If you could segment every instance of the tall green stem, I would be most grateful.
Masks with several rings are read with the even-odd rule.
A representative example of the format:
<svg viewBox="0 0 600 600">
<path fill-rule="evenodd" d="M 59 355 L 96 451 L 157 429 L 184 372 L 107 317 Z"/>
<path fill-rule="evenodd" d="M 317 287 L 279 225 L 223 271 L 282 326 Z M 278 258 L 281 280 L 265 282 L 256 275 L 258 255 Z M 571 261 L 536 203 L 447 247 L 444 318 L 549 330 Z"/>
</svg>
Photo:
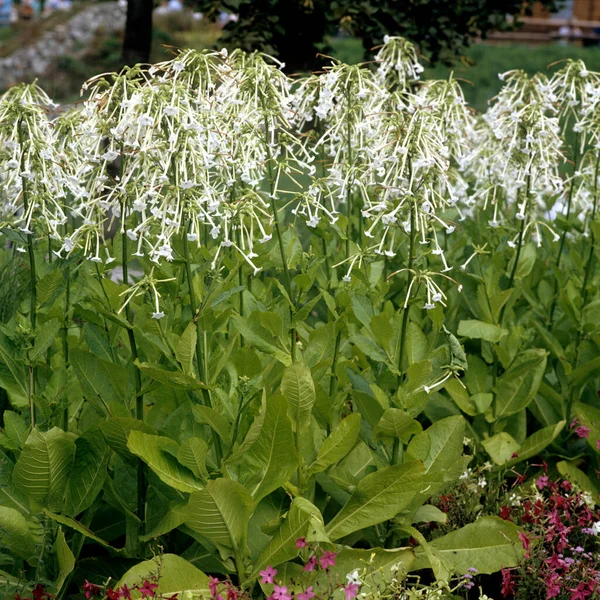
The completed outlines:
<svg viewBox="0 0 600 600">
<path fill-rule="evenodd" d="M 414 252 L 416 237 L 415 209 L 414 202 L 410 202 L 410 225 L 409 248 L 407 267 L 408 276 L 407 287 L 407 291 L 411 287 L 414 277 Z M 400 337 L 398 357 L 398 366 L 399 374 L 397 380 L 398 388 L 402 382 L 402 368 L 408 323 L 409 309 L 408 304 L 403 311 L 402 325 Z"/>
<path fill-rule="evenodd" d="M 269 185 L 269 192 L 271 209 L 283 267 L 284 275 L 284 285 L 290 301 L 293 306 L 294 302 L 291 280 L 283 241 L 279 219 L 278 209 L 275 200 L 275 185 L 272 161 L 272 155 L 269 143 L 270 135 L 270 130 L 267 117 L 265 116 L 264 122 L 265 126 L 267 165 Z M 292 361 L 295 361 L 296 355 L 296 331 L 294 327 L 290 328 L 290 349 Z M 290 306 L 290 319 L 293 320 L 293 308 Z"/>
<path fill-rule="evenodd" d="M 30 321 L 32 333 L 35 331 L 37 323 L 37 309 L 36 264 L 34 250 L 34 237 L 33 233 L 26 234 L 30 269 Z M 35 410 L 34 401 L 36 382 L 36 368 L 30 365 L 29 390 L 29 395 L 31 426 L 35 427 Z M 21 177 L 22 193 L 25 217 L 29 214 L 29 192 L 27 178 Z M 23 131 L 23 123 L 21 119 L 18 126 L 18 131 L 19 143 L 22 149 L 25 139 L 25 134 Z M 21 171 L 25 172 L 25 152 L 21 153 Z M 33 219 L 31 219 L 32 226 L 33 228 Z"/>
<path fill-rule="evenodd" d="M 146 483 L 144 463 L 139 459 L 137 467 L 137 515 L 141 522 L 139 526 L 141 535 L 144 533 L 146 493 Z M 136 395 L 135 418 L 141 421 L 144 421 L 144 401 L 142 391 L 141 371 L 137 367 L 134 371 L 135 377 L 135 389 Z M 126 318 L 130 325 L 127 330 L 131 354 L 134 362 L 138 361 L 139 357 L 137 346 L 133 329 L 133 318 L 129 302 L 125 307 Z M 125 231 L 122 232 L 122 259 L 123 281 L 126 286 L 129 281 L 128 272 L 128 237 Z M 126 204 L 123 200 L 121 208 L 122 219 L 126 218 Z"/>
<path fill-rule="evenodd" d="M 569 224 L 575 185 L 575 174 L 579 166 L 580 156 L 579 148 L 580 142 L 580 138 L 579 134 L 576 134 L 574 156 L 573 171 L 572 178 L 567 201 L 566 222 Z M 565 228 L 561 234 L 556 262 L 556 270 L 559 270 L 565 246 L 568 230 Z M 552 303 L 550 308 L 548 324 L 552 324 L 555 309 L 557 304 L 558 288 L 558 279 L 555 278 L 554 283 L 554 287 Z"/>
<path fill-rule="evenodd" d="M 524 236 L 525 224 L 529 207 L 529 199 L 531 180 L 531 174 L 528 174 L 527 179 L 525 195 L 525 200 L 524 217 L 521 221 L 517 246 L 517 251 L 509 279 L 508 289 L 512 288 L 516 274 L 522 248 Z M 503 321 L 500 317 L 500 323 Z"/>
<path fill-rule="evenodd" d="M 65 307 L 64 319 L 62 335 L 63 352 L 65 364 L 65 369 L 68 369 L 69 365 L 69 352 L 68 341 L 69 321 L 70 299 L 70 269 L 67 264 L 66 271 L 66 284 Z M 69 414 L 68 403 L 63 412 L 63 429 L 68 432 L 68 420 Z"/>
</svg>

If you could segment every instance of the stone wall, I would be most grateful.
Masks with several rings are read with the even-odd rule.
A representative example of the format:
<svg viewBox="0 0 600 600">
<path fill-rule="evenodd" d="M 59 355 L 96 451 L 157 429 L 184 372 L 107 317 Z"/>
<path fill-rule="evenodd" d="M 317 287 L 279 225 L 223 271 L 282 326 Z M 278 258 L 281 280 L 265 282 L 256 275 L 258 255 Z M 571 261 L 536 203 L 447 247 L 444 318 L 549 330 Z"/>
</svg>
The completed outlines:
<svg viewBox="0 0 600 600">
<path fill-rule="evenodd" d="M 77 53 L 85 50 L 93 41 L 96 35 L 102 31 L 110 34 L 124 30 L 126 9 L 115 1 L 90 5 L 76 14 L 69 20 L 44 33 L 42 37 L 33 43 L 18 49 L 9 56 L 0 58 L 0 90 L 4 90 L 10 86 L 21 81 L 30 81 L 49 72 L 61 56 Z"/>
</svg>

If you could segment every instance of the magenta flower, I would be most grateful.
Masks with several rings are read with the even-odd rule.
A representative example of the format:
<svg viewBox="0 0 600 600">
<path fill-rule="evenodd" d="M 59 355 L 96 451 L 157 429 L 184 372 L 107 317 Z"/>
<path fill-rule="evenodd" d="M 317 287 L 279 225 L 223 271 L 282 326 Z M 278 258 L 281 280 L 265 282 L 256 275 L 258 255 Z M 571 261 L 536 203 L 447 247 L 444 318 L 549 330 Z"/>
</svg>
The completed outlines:
<svg viewBox="0 0 600 600">
<path fill-rule="evenodd" d="M 158 589 L 158 584 L 151 583 L 147 580 L 145 580 L 143 586 L 138 589 L 141 594 L 142 598 L 154 598 L 156 595 L 154 590 Z"/>
<path fill-rule="evenodd" d="M 208 584 L 211 595 L 214 599 L 217 595 L 217 588 L 220 583 L 220 579 L 210 576 L 209 575 L 209 580 Z"/>
<path fill-rule="evenodd" d="M 336 562 L 337 553 L 333 553 L 329 551 L 326 551 L 319 560 L 320 565 L 322 569 L 326 569 L 331 566 L 331 567 L 335 566 Z"/>
<path fill-rule="evenodd" d="M 544 475 L 542 475 L 537 479 L 536 484 L 536 485 L 540 491 L 541 490 L 548 486 L 548 476 Z"/>
<path fill-rule="evenodd" d="M 303 569 L 306 572 L 313 572 L 317 564 L 317 561 L 316 556 L 313 555 L 309 557 L 309 558 Z"/>
<path fill-rule="evenodd" d="M 579 438 L 588 438 L 590 434 L 590 428 L 589 428 L 584 425 L 579 425 L 575 430 L 575 432 Z"/>
<path fill-rule="evenodd" d="M 125 583 L 122 587 L 117 590 L 120 598 L 122 598 L 125 600 L 132 600 L 131 591 Z"/>
<path fill-rule="evenodd" d="M 268 564 L 267 568 L 259 573 L 261 576 L 261 583 L 265 584 L 269 583 L 270 584 L 274 583 L 274 578 L 278 571 Z"/>
<path fill-rule="evenodd" d="M 346 596 L 346 600 L 351 600 L 357 596 L 359 585 L 355 583 L 348 583 L 347 585 L 343 587 L 344 592 Z"/>
<path fill-rule="evenodd" d="M 298 549 L 305 548 L 307 545 L 306 539 L 305 537 L 301 537 L 296 540 L 296 548 Z"/>
<path fill-rule="evenodd" d="M 309 586 L 305 592 L 299 593 L 296 596 L 297 600 L 310 600 L 316 595 L 314 591 L 313 590 L 313 586 Z"/>
<path fill-rule="evenodd" d="M 274 591 L 271 597 L 275 600 L 292 600 L 292 594 L 288 593 L 286 586 L 280 586 L 274 585 Z"/>
<path fill-rule="evenodd" d="M 599 452 L 600 450 L 600 440 L 599 438 L 596 442 L 596 448 Z"/>
</svg>

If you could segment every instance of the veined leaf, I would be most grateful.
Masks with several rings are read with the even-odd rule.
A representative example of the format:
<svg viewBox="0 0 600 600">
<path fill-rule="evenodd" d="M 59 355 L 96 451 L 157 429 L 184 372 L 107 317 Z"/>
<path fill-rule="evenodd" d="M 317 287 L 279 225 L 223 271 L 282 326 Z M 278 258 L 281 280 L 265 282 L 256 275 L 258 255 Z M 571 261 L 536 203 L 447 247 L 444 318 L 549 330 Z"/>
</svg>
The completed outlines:
<svg viewBox="0 0 600 600">
<path fill-rule="evenodd" d="M 75 441 L 76 448 L 74 461 L 67 488 L 65 512 L 71 516 L 75 516 L 82 512 L 90 506 L 102 488 L 107 474 L 107 467 L 111 452 L 100 430 L 96 428 L 88 430 Z"/>
<path fill-rule="evenodd" d="M 38 507 L 46 507 L 52 510 L 60 510 L 63 505 L 63 497 L 73 463 L 76 447 L 71 437 L 63 431 L 55 427 L 47 432 L 42 433 L 37 428 L 33 429 L 29 435 L 13 471 L 13 482 Z"/>
<path fill-rule="evenodd" d="M 53 550 L 55 554 L 58 567 L 58 572 L 57 577 L 54 583 L 58 592 L 70 573 L 72 572 L 75 566 L 75 558 L 65 539 L 65 537 L 61 527 L 60 529 L 59 527 Z"/>
<path fill-rule="evenodd" d="M 179 446 L 176 457 L 181 464 L 191 470 L 196 477 L 208 479 L 208 472 L 206 466 L 206 456 L 208 453 L 208 446 L 205 441 L 199 438 L 187 438 Z"/>
<path fill-rule="evenodd" d="M 15 486 L 12 480 L 14 465 L 12 461 L 4 452 L 0 451 L 0 506 L 4 506 L 16 509 L 22 513 L 29 514 L 29 502 L 27 496 Z"/>
<path fill-rule="evenodd" d="M 257 436 L 255 441 L 242 456 L 240 481 L 251 493 L 256 503 L 287 481 L 297 466 L 297 460 L 290 420 L 287 415 L 288 406 L 285 398 L 278 396 L 267 398 L 263 408 L 264 416 L 258 415 L 257 420 L 263 420 L 258 434 L 251 429 L 250 433 Z"/>
<path fill-rule="evenodd" d="M 63 286 L 63 274 L 59 269 L 54 269 L 45 276 L 38 280 L 36 286 L 38 306 L 42 306 L 51 299 L 56 298 L 58 294 Z"/>
<path fill-rule="evenodd" d="M 598 451 L 597 444 L 597 440 L 600 439 L 600 409 L 585 403 L 580 402 L 576 402 L 573 407 L 573 412 L 580 423 L 590 429 L 590 434 L 587 438 L 587 443 L 593 450 Z"/>
<path fill-rule="evenodd" d="M 546 351 L 539 349 L 530 349 L 519 354 L 506 372 L 501 375 L 497 382 L 495 390 L 495 415 L 496 420 L 515 414 L 527 406 L 533 399 L 539 388 L 545 371 L 547 356 Z"/>
<path fill-rule="evenodd" d="M 500 341 L 504 336 L 508 334 L 508 330 L 495 325 L 476 320 L 463 320 L 459 323 L 457 335 L 473 339 L 481 339 L 489 342 L 496 343 Z"/>
<path fill-rule="evenodd" d="M 246 340 L 250 344 L 262 352 L 272 355 L 280 362 L 286 366 L 290 366 L 292 362 L 290 354 L 280 349 L 268 339 L 271 335 L 267 330 L 255 322 L 240 316 L 234 315 L 230 319 L 237 330 Z"/>
<path fill-rule="evenodd" d="M 408 507 L 415 496 L 420 493 L 424 492 L 423 479 L 424 465 L 419 460 L 409 463 L 387 467 L 368 475 L 361 480 L 348 501 L 333 519 L 327 524 L 326 531 L 330 538 L 334 541 L 352 533 L 395 517 L 400 511 Z"/>
<path fill-rule="evenodd" d="M 509 460 L 507 466 L 511 466 L 517 463 L 535 456 L 538 454 L 554 441 L 564 427 L 566 421 L 563 420 L 555 424 L 539 430 L 534 433 L 526 439 L 518 450 L 518 457 Z"/>
<path fill-rule="evenodd" d="M 310 466 L 307 473 L 307 477 L 320 472 L 337 463 L 345 457 L 354 446 L 358 437 L 360 431 L 361 415 L 358 413 L 352 413 L 342 420 L 329 436 L 324 441 L 315 460 Z"/>
<path fill-rule="evenodd" d="M 131 454 L 128 449 L 127 444 L 129 435 L 132 430 L 139 431 L 149 434 L 157 434 L 156 430 L 143 421 L 127 417 L 111 417 L 99 425 L 108 445 L 115 451 L 122 456 L 130 458 Z"/>
<path fill-rule="evenodd" d="M 296 497 L 292 502 L 287 516 L 266 547 L 256 562 L 251 578 L 258 576 L 259 571 L 268 565 L 275 566 L 293 559 L 298 555 L 299 551 L 296 547 L 296 540 L 301 537 L 306 537 L 313 517 L 322 525 L 323 521 L 320 511 L 309 501 L 301 497 Z"/>
<path fill-rule="evenodd" d="M 248 522 L 252 511 L 253 501 L 247 489 L 237 482 L 229 479 L 222 478 L 209 481 L 208 485 L 202 490 L 191 494 L 187 505 L 183 510 L 184 521 L 187 526 L 203 535 L 222 548 L 235 552 L 242 548 L 244 544 Z"/>
<path fill-rule="evenodd" d="M 135 364 L 140 371 L 152 379 L 167 386 L 180 389 L 193 390 L 206 389 L 206 385 L 202 382 L 187 374 L 175 371 L 168 371 L 157 366 L 147 363 L 142 363 L 136 359 Z"/>
<path fill-rule="evenodd" d="M 176 458 L 179 446 L 175 441 L 164 436 L 150 435 L 140 431 L 132 430 L 129 435 L 127 445 L 130 451 L 144 461 L 164 483 L 180 491 L 189 493 L 200 490 L 204 487 L 203 483 L 195 478 L 192 472 L 178 462 Z"/>
<path fill-rule="evenodd" d="M 469 568 L 476 568 L 480 574 L 490 574 L 500 570 L 518 565 L 523 557 L 523 549 L 518 535 L 519 529 L 514 523 L 495 517 L 480 517 L 477 521 L 428 543 L 439 555 L 444 560 L 451 564 L 457 573 L 466 573 Z M 427 561 L 423 560 L 425 552 L 419 547 L 415 552 L 417 560 L 413 565 L 414 570 L 423 568 Z"/>
<path fill-rule="evenodd" d="M 289 408 L 289 415 L 292 421 L 296 426 L 296 431 L 305 429 L 308 425 L 312 408 L 315 402 L 316 396 L 315 389 L 310 370 L 304 363 L 297 362 L 286 368 L 281 383 L 281 393 L 287 399 Z"/>
<path fill-rule="evenodd" d="M 0 331 L 0 386 L 6 390 L 9 396 L 11 403 L 17 408 L 24 408 L 28 406 L 28 378 L 26 374 L 24 363 L 19 357 L 19 352 L 11 340 Z"/>
<path fill-rule="evenodd" d="M 51 319 L 38 328 L 35 333 L 35 341 L 34 346 L 29 355 L 29 359 L 33 364 L 43 358 L 49 348 L 56 338 L 61 326 L 59 319 Z"/>
<path fill-rule="evenodd" d="M 197 422 L 208 424 L 229 447 L 231 444 L 231 426 L 226 417 L 214 409 L 200 405 L 194 405 L 192 409 L 193 415 Z"/>
<path fill-rule="evenodd" d="M 556 466 L 560 474 L 562 475 L 577 486 L 584 492 L 589 493 L 597 506 L 600 505 L 600 497 L 598 489 L 587 474 L 577 467 L 576 463 L 567 461 L 559 461 Z"/>
<path fill-rule="evenodd" d="M 502 465 L 509 461 L 514 453 L 518 453 L 520 446 L 512 436 L 506 432 L 503 431 L 489 438 L 483 440 L 482 444 L 493 461 L 498 465 Z"/>
<path fill-rule="evenodd" d="M 374 434 L 378 437 L 386 437 L 398 438 L 406 445 L 412 436 L 421 432 L 422 428 L 419 422 L 414 419 L 404 411 L 394 408 L 390 408 L 385 410 L 379 422 L 374 430 Z"/>
<path fill-rule="evenodd" d="M 37 559 L 36 548 L 42 542 L 43 529 L 39 523 L 28 519 L 15 509 L 5 506 L 0 506 L 0 541 L 2 548 L 10 551 L 31 563 L 35 563 Z"/>
<path fill-rule="evenodd" d="M 190 322 L 181 337 L 175 349 L 176 356 L 184 372 L 189 375 L 194 375 L 194 362 L 197 338 L 196 324 L 194 322 Z"/>
</svg>

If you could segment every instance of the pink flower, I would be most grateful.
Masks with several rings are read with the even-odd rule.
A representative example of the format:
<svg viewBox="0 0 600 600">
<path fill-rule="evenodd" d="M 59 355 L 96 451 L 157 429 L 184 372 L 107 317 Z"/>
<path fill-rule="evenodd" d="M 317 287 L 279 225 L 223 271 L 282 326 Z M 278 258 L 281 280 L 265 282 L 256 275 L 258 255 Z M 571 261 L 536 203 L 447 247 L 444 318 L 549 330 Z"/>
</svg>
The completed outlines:
<svg viewBox="0 0 600 600">
<path fill-rule="evenodd" d="M 519 537 L 522 543 L 524 549 L 526 553 L 524 557 L 529 558 L 530 541 L 526 534 L 519 532 Z"/>
<path fill-rule="evenodd" d="M 274 578 L 278 571 L 271 566 L 269 564 L 264 571 L 260 571 L 261 579 L 261 583 L 265 584 L 269 583 L 270 584 L 274 583 Z"/>
<path fill-rule="evenodd" d="M 575 429 L 575 432 L 579 438 L 588 438 L 590 434 L 590 428 L 587 427 L 583 425 L 581 425 Z"/>
<path fill-rule="evenodd" d="M 314 591 L 313 590 L 313 586 L 309 586 L 305 592 L 299 593 L 296 596 L 297 600 L 311 600 L 315 595 Z"/>
<path fill-rule="evenodd" d="M 600 440 L 599 438 L 596 442 L 596 448 L 599 452 L 600 450 Z"/>
<path fill-rule="evenodd" d="M 139 590 L 143 598 L 154 598 L 156 595 L 154 590 L 158 589 L 158 584 L 152 583 L 151 584 L 147 579 Z"/>
<path fill-rule="evenodd" d="M 570 600 L 587 600 L 585 599 L 592 594 L 587 590 L 587 586 L 583 583 L 579 583 L 576 588 L 568 590 L 573 593 L 571 593 Z"/>
<path fill-rule="evenodd" d="M 274 585 L 274 591 L 271 597 L 275 600 L 292 600 L 292 594 L 288 593 L 286 586 L 280 586 Z"/>
<path fill-rule="evenodd" d="M 319 560 L 320 565 L 322 569 L 327 569 L 330 565 L 331 567 L 335 566 L 336 562 L 337 553 L 333 553 L 329 551 L 326 551 Z"/>
<path fill-rule="evenodd" d="M 297 549 L 304 548 L 307 546 L 306 538 L 305 537 L 301 537 L 296 540 L 296 547 Z"/>
<path fill-rule="evenodd" d="M 98 585 L 90 583 L 86 578 L 83 588 L 85 594 L 85 598 L 88 599 L 92 597 L 100 595 L 100 588 Z M 36 585 L 36 590 L 39 590 L 39 583 L 37 587 Z M 38 594 L 39 596 L 39 591 Z"/>
<path fill-rule="evenodd" d="M 211 595 L 214 599 L 217 595 L 217 588 L 220 583 L 220 579 L 210 576 L 209 575 L 209 580 L 208 584 Z"/>
<path fill-rule="evenodd" d="M 502 582 L 501 595 L 505 598 L 514 592 L 515 588 L 515 582 L 512 578 L 512 572 L 508 569 L 502 569 Z"/>
<path fill-rule="evenodd" d="M 312 555 L 314 556 L 310 556 L 308 560 L 303 569 L 306 572 L 313 572 L 317 564 L 317 561 L 316 556 Z"/>
<path fill-rule="evenodd" d="M 359 585 L 355 583 L 348 583 L 347 585 L 343 587 L 346 596 L 346 600 L 351 600 L 357 596 Z"/>
<path fill-rule="evenodd" d="M 536 484 L 536 485 L 540 491 L 541 490 L 548 486 L 548 476 L 544 475 L 542 475 L 537 479 Z"/>
<path fill-rule="evenodd" d="M 132 600 L 131 592 L 127 585 L 125 583 L 118 591 L 120 597 L 126 600 Z"/>
</svg>

